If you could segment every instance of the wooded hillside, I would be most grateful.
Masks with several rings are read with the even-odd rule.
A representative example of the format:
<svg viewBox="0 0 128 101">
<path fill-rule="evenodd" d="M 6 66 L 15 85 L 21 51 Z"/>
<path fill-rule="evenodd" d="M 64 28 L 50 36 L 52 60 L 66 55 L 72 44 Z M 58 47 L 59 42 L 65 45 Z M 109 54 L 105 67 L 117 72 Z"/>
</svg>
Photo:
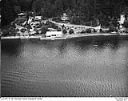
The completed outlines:
<svg viewBox="0 0 128 101">
<path fill-rule="evenodd" d="M 36 12 L 37 15 L 41 15 L 45 17 L 51 18 L 52 17 L 56 17 L 62 15 L 62 13 L 66 12 L 71 18 L 72 16 L 74 21 L 76 19 L 74 22 L 77 22 L 77 19 L 78 17 L 80 19 L 79 23 L 84 22 L 90 21 L 95 19 L 99 19 L 101 22 L 104 21 L 109 21 L 111 17 L 112 18 L 118 18 L 121 13 L 123 12 L 128 13 L 128 0 L 3 0 L 1 1 L 2 13 L 1 11 L 2 17 L 2 25 L 6 25 L 13 21 L 16 16 L 17 13 L 20 8 L 20 11 L 32 11 Z"/>
</svg>

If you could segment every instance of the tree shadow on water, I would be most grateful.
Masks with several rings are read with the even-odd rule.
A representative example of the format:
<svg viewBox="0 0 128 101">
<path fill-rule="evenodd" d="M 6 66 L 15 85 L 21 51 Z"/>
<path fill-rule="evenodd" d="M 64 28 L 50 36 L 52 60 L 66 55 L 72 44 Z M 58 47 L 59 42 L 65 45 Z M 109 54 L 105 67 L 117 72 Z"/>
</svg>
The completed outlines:
<svg viewBox="0 0 128 101">
<path fill-rule="evenodd" d="M 11 56 L 14 55 L 18 55 L 20 52 L 21 44 L 21 40 L 2 40 L 1 43 L 1 54 L 7 54 Z"/>
</svg>

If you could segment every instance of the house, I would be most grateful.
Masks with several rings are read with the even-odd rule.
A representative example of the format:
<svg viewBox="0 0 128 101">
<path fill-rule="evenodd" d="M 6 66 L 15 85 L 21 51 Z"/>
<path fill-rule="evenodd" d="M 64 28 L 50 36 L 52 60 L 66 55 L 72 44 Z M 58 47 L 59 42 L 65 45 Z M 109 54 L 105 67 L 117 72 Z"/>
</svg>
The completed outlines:
<svg viewBox="0 0 128 101">
<path fill-rule="evenodd" d="M 52 38 L 63 37 L 63 35 L 62 31 L 47 31 L 46 34 L 47 39 L 48 38 Z"/>
<path fill-rule="evenodd" d="M 67 14 L 65 13 L 63 13 L 63 17 L 62 15 L 61 20 L 65 22 L 70 20 L 69 19 L 69 18 Z"/>
<path fill-rule="evenodd" d="M 119 23 L 122 24 L 124 23 L 125 19 L 125 15 L 123 14 L 120 15 L 120 19 Z"/>
<path fill-rule="evenodd" d="M 1 22 L 1 14 L 0 16 L 0 24 Z"/>
<path fill-rule="evenodd" d="M 42 19 L 42 16 L 35 16 L 35 20 L 38 21 Z"/>
<path fill-rule="evenodd" d="M 26 13 L 19 13 L 18 16 L 18 18 L 25 18 L 26 17 Z"/>
<path fill-rule="evenodd" d="M 122 30 L 123 26 L 125 19 L 125 14 L 121 14 L 120 17 L 119 23 L 120 25 L 120 30 L 121 28 Z"/>
</svg>

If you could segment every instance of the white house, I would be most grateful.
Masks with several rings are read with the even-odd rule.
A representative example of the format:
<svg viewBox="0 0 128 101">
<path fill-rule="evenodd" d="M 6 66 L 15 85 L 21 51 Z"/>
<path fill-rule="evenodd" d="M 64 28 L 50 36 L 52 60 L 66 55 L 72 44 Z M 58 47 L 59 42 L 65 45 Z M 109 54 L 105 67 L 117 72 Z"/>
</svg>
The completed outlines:
<svg viewBox="0 0 128 101">
<path fill-rule="evenodd" d="M 41 20 L 42 18 L 42 16 L 35 16 L 35 20 Z"/>
<path fill-rule="evenodd" d="M 124 23 L 125 19 L 125 15 L 123 13 L 121 16 L 120 14 L 120 19 L 119 23 L 122 24 Z"/>
<path fill-rule="evenodd" d="M 18 16 L 18 18 L 25 18 L 26 17 L 26 13 L 19 13 Z"/>
<path fill-rule="evenodd" d="M 63 35 L 62 31 L 47 31 L 46 34 L 47 39 L 48 38 L 52 38 L 63 37 Z"/>
<path fill-rule="evenodd" d="M 68 21 L 69 19 L 68 15 L 65 13 L 63 13 L 63 16 L 61 18 L 62 21 Z"/>
<path fill-rule="evenodd" d="M 98 26 L 93 28 L 99 33 L 99 31 L 100 33 L 101 25 Z"/>
<path fill-rule="evenodd" d="M 1 22 L 1 14 L 0 16 L 0 24 Z"/>
<path fill-rule="evenodd" d="M 125 16 L 126 15 L 122 14 L 120 16 L 119 25 L 120 23 L 120 28 L 123 28 L 122 23 L 123 25 L 125 20 Z"/>
</svg>

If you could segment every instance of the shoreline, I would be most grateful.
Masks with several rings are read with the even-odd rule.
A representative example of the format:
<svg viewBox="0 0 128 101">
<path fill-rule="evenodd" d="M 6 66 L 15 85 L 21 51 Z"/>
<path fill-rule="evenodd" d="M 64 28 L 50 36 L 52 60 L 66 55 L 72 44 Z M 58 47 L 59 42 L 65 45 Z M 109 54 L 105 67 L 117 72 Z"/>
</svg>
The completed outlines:
<svg viewBox="0 0 128 101">
<path fill-rule="evenodd" d="M 11 36 L 5 37 L 1 37 L 1 40 L 10 39 L 34 39 L 47 40 L 51 40 L 64 39 L 70 39 L 74 38 L 87 37 L 100 36 L 128 36 L 128 34 L 124 33 L 118 34 L 104 33 L 99 33 L 101 34 L 97 33 L 98 34 L 94 33 L 96 34 L 77 34 L 71 35 L 67 35 L 63 37 L 57 38 L 52 38 L 42 37 L 41 35 L 39 36 Z"/>
</svg>

